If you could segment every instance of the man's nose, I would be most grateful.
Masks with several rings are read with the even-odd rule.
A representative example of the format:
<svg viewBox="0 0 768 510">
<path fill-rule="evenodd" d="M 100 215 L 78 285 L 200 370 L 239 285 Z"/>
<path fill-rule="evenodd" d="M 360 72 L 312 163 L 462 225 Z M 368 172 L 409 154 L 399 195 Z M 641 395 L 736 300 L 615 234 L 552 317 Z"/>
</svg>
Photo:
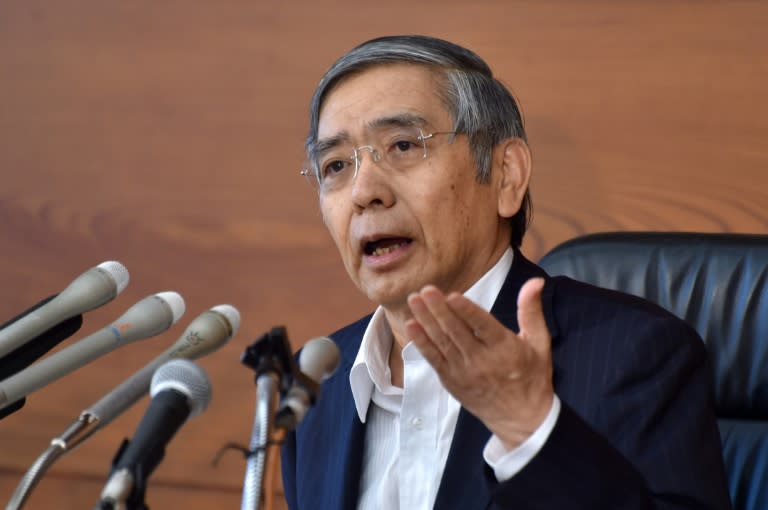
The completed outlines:
<svg viewBox="0 0 768 510">
<path fill-rule="evenodd" d="M 379 151 L 371 145 L 366 145 L 358 147 L 355 151 L 354 155 L 355 163 L 355 177 L 364 163 L 364 153 L 368 153 L 369 160 L 374 163 L 378 163 L 381 159 Z"/>
<path fill-rule="evenodd" d="M 352 184 L 352 197 L 356 206 L 360 209 L 365 209 L 375 204 L 380 204 L 387 207 L 394 203 L 394 194 L 388 182 L 388 177 L 378 163 L 380 159 L 378 151 L 371 146 L 362 146 L 356 150 L 356 169 Z M 364 152 L 368 152 L 367 157 L 362 156 Z"/>
</svg>

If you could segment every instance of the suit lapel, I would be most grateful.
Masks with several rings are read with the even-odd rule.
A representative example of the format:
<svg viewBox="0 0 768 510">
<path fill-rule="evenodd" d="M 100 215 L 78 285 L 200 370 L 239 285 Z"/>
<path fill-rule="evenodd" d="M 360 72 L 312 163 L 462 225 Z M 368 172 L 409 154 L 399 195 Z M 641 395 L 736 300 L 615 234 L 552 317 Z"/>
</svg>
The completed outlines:
<svg viewBox="0 0 768 510">
<path fill-rule="evenodd" d="M 462 407 L 458 418 L 456 428 L 434 506 L 435 509 L 448 509 L 465 510 L 482 509 L 487 507 L 489 503 L 494 480 L 493 473 L 489 473 L 483 460 L 481 452 L 490 435 L 490 431 L 477 419 Z"/>
<path fill-rule="evenodd" d="M 338 465 L 342 466 L 342 472 L 333 474 L 331 478 L 338 476 L 342 482 L 339 508 L 346 510 L 356 510 L 359 497 L 359 490 L 362 467 L 365 432 L 365 425 L 359 419 L 349 383 L 350 377 L 350 372 L 359 349 L 359 341 L 352 343 L 344 342 L 349 347 L 343 351 L 344 362 L 342 369 L 342 380 L 345 390 L 344 418 L 342 422 L 342 430 L 337 431 L 341 436 L 349 438 L 342 442 L 344 449 L 341 453 L 342 458 Z M 350 338 L 361 339 L 370 317 L 359 323 L 359 328 L 352 328 Z"/>
</svg>

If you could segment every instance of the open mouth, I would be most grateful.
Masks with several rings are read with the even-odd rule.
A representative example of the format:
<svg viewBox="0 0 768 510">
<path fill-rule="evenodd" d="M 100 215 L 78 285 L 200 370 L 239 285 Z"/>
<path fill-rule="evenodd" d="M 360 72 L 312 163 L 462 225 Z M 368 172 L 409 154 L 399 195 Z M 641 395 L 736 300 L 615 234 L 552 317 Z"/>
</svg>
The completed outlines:
<svg viewBox="0 0 768 510">
<path fill-rule="evenodd" d="M 369 256 L 382 256 L 392 252 L 403 246 L 410 244 L 413 241 L 409 238 L 384 238 L 374 241 L 366 242 L 364 246 L 364 253 Z"/>
</svg>

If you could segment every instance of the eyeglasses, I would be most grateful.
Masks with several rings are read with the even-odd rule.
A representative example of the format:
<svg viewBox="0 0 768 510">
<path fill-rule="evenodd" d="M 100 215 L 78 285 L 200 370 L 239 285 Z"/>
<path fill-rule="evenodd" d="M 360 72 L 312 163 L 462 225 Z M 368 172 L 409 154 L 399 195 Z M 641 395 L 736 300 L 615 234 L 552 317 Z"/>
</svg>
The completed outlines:
<svg viewBox="0 0 768 510">
<path fill-rule="evenodd" d="M 359 172 L 362 160 L 362 153 L 366 151 L 370 153 L 371 159 L 386 171 L 400 172 L 407 171 L 424 161 L 428 155 L 427 140 L 442 134 L 457 135 L 453 131 L 425 133 L 418 127 L 398 127 L 378 130 L 374 135 L 374 143 L 355 148 L 342 143 L 318 152 L 310 162 L 309 166 L 300 172 L 319 193 L 329 193 L 343 189 L 353 181 Z"/>
</svg>

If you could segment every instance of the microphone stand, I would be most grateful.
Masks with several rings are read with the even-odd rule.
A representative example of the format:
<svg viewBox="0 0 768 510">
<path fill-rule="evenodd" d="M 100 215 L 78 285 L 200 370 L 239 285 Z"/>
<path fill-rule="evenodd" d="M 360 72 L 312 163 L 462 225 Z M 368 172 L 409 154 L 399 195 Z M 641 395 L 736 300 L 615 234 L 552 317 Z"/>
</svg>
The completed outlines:
<svg viewBox="0 0 768 510">
<path fill-rule="evenodd" d="M 144 501 L 144 497 L 146 488 L 146 478 L 140 475 L 136 479 L 139 483 L 134 485 L 134 477 L 130 470 L 124 468 L 114 473 L 109 479 L 101 495 L 101 499 L 94 510 L 149 510 Z M 143 471 L 139 468 L 137 472 L 141 473 Z"/>
<path fill-rule="evenodd" d="M 272 509 L 272 496 L 264 489 L 265 470 L 271 482 L 271 470 L 274 466 L 275 454 L 273 447 L 280 439 L 284 431 L 275 431 L 274 419 L 279 396 L 284 396 L 290 387 L 294 374 L 298 372 L 284 327 L 278 326 L 265 334 L 245 350 L 241 358 L 241 362 L 256 371 L 256 410 L 248 454 L 241 506 L 241 510 L 259 510 L 262 499 L 267 505 L 263 508 Z"/>
<path fill-rule="evenodd" d="M 147 459 L 146 464 L 139 464 L 131 468 L 125 467 L 111 473 L 101 494 L 100 499 L 94 510 L 150 510 L 145 501 L 148 476 L 159 463 L 164 455 L 164 449 Z M 124 439 L 113 460 L 112 465 L 117 466 L 122 456 L 128 448 L 130 443 L 129 439 Z"/>
<path fill-rule="evenodd" d="M 96 431 L 99 425 L 99 418 L 87 412 L 83 412 L 76 421 L 69 426 L 60 436 L 51 440 L 50 445 L 38 458 L 29 469 L 20 482 L 7 505 L 5 510 L 18 510 L 22 508 L 32 491 L 52 464 L 66 452 L 76 447 Z"/>
</svg>

